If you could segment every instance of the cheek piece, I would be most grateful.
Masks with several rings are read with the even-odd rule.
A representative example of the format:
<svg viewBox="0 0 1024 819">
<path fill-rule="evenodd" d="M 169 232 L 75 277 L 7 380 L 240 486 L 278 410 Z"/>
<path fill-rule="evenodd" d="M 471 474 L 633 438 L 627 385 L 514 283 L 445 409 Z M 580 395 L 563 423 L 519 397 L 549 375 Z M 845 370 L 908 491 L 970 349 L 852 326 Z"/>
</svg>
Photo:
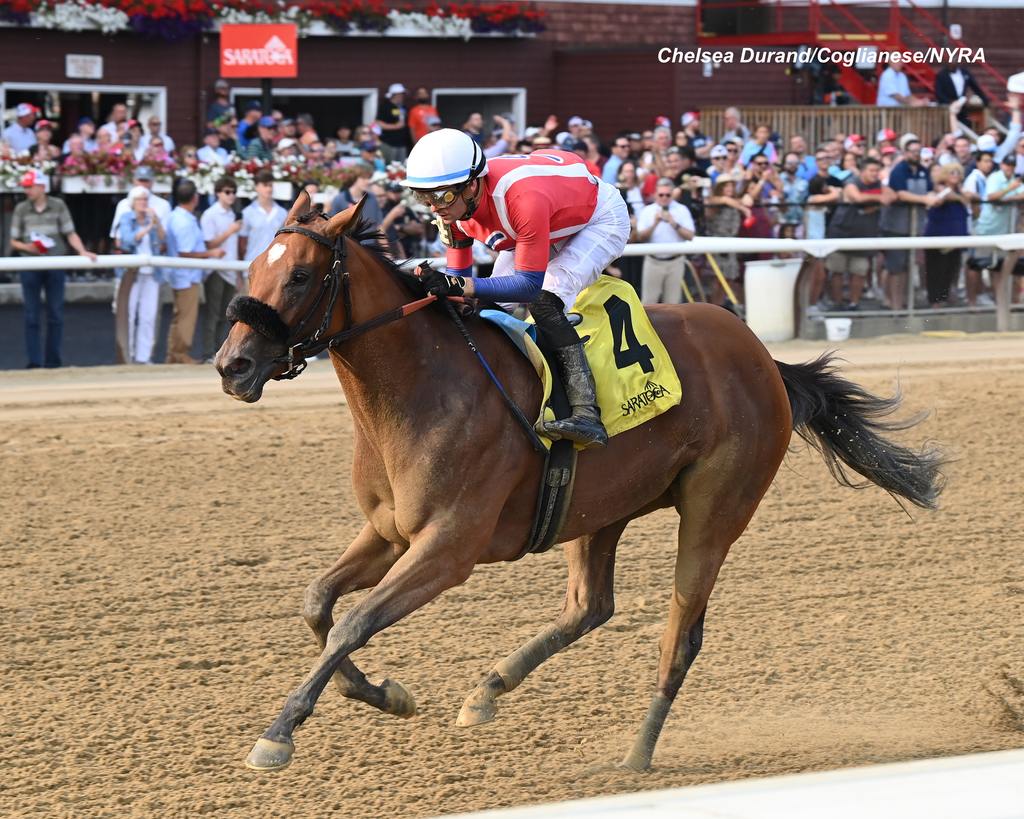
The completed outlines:
<svg viewBox="0 0 1024 819">
<path fill-rule="evenodd" d="M 252 297 L 246 296 L 236 296 L 229 304 L 226 311 L 226 318 L 233 323 L 239 321 L 249 326 L 262 336 L 273 342 L 286 346 L 291 332 L 276 310 L 267 304 Z"/>
</svg>

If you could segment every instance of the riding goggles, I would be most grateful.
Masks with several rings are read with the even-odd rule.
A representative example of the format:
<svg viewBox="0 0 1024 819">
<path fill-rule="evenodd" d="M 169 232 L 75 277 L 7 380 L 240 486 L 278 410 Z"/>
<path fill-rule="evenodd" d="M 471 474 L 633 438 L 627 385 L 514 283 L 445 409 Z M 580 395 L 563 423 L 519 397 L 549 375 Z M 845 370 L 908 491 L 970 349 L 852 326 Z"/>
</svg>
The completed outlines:
<svg viewBox="0 0 1024 819">
<path fill-rule="evenodd" d="M 414 191 L 415 198 L 420 202 L 426 205 L 431 205 L 439 207 L 445 207 L 451 205 L 460 194 L 465 187 L 465 183 L 453 187 L 431 190 L 418 190 Z"/>
</svg>

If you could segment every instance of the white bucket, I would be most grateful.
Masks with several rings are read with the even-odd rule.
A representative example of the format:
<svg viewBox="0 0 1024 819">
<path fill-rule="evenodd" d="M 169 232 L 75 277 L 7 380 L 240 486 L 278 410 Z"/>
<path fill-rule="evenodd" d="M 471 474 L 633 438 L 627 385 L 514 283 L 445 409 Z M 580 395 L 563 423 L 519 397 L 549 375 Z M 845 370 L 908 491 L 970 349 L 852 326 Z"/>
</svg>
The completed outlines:
<svg viewBox="0 0 1024 819">
<path fill-rule="evenodd" d="M 852 318 L 825 318 L 825 325 L 827 340 L 839 342 L 849 340 L 852 324 Z"/>
</svg>

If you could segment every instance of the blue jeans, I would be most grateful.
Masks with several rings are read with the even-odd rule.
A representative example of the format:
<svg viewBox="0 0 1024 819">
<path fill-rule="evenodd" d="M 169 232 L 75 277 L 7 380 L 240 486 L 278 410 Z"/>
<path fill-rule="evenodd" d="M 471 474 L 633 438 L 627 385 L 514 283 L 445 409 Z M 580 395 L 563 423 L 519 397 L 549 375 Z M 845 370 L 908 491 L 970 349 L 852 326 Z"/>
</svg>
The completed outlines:
<svg viewBox="0 0 1024 819">
<path fill-rule="evenodd" d="M 61 357 L 65 279 L 65 271 L 43 270 L 20 271 L 24 305 L 25 343 L 29 367 L 60 367 L 62 363 Z M 41 295 L 44 290 L 46 295 L 46 330 L 45 361 L 42 353 L 40 341 L 42 302 Z"/>
</svg>

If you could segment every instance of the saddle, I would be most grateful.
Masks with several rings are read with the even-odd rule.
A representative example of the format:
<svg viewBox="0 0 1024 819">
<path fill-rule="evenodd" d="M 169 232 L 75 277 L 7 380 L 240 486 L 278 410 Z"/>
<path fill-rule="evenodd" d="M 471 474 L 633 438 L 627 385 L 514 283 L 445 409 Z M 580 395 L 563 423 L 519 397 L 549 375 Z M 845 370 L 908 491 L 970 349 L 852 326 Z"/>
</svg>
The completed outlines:
<svg viewBox="0 0 1024 819">
<path fill-rule="evenodd" d="M 602 419 L 610 438 L 644 423 L 681 402 L 681 384 L 673 364 L 634 289 L 627 282 L 605 275 L 580 293 L 569 317 L 580 335 L 594 376 Z M 500 310 L 483 309 L 479 317 L 500 327 L 535 369 L 543 387 L 543 400 L 535 428 L 547 450 L 532 534 L 520 555 L 545 552 L 557 541 L 571 497 L 578 449 L 569 440 L 552 441 L 544 435 L 544 421 L 566 418 L 572 413 L 550 349 L 546 349 L 533 324 L 516 318 Z"/>
</svg>

